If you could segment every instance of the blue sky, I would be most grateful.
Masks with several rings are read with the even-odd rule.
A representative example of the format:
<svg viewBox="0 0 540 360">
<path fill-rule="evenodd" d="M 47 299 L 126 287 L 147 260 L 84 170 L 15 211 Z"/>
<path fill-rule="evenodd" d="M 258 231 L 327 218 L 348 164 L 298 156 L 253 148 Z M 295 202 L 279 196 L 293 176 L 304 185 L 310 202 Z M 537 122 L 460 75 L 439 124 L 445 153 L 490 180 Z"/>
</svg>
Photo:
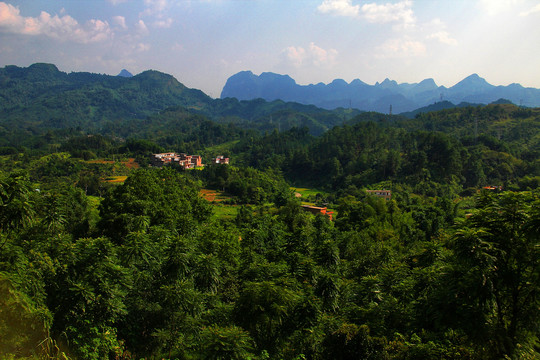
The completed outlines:
<svg viewBox="0 0 540 360">
<path fill-rule="evenodd" d="M 200 89 L 211 96 L 218 97 L 228 77 L 242 70 L 250 70 L 257 74 L 268 71 L 289 75 L 300 84 L 327 83 L 338 77 L 348 82 L 358 79 L 370 84 L 389 78 L 401 82 L 419 82 L 426 78 L 433 78 L 438 85 L 451 86 L 475 72 L 494 85 L 507 85 L 514 82 L 530 87 L 540 88 L 540 0 L 403 0 L 399 1 L 351 0 L 62 0 L 0 1 L 0 66 L 10 65 L 27 66 L 36 62 L 54 63 L 63 71 L 86 71 L 116 75 L 123 67 L 135 74 L 150 68 L 171 74 L 188 87 Z"/>
</svg>

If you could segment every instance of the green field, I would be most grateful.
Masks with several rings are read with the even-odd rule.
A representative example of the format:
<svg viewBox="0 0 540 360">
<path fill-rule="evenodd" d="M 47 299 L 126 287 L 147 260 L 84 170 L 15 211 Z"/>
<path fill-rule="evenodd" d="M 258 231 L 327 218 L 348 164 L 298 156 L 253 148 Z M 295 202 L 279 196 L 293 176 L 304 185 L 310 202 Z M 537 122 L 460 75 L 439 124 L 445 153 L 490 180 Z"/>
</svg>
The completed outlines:
<svg viewBox="0 0 540 360">
<path fill-rule="evenodd" d="M 212 218 L 215 219 L 232 219 L 237 216 L 238 210 L 238 206 L 236 205 L 231 205 L 213 204 L 213 211 Z"/>
<path fill-rule="evenodd" d="M 309 196 L 315 196 L 318 194 L 325 195 L 329 194 L 327 192 L 317 189 L 304 188 L 296 187 L 291 187 L 289 188 L 295 192 L 299 193 L 303 196 L 300 198 L 306 198 Z"/>
<path fill-rule="evenodd" d="M 240 141 L 238 140 L 234 140 L 232 141 L 226 142 L 221 144 L 212 146 L 205 149 L 205 153 L 212 154 L 220 154 L 225 152 L 229 150 Z"/>
</svg>

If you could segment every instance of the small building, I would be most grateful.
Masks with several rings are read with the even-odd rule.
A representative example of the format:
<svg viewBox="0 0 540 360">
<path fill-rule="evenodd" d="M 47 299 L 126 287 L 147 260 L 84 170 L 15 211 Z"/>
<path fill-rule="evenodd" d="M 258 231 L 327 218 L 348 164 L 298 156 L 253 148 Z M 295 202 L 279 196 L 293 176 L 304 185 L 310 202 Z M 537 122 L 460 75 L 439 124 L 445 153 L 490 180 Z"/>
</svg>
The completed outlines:
<svg viewBox="0 0 540 360">
<path fill-rule="evenodd" d="M 391 198 L 391 190 L 366 190 L 366 193 L 369 195 L 377 196 L 378 197 L 382 197 L 386 199 L 384 200 L 390 200 Z"/>
<path fill-rule="evenodd" d="M 333 212 L 331 211 L 327 211 L 327 207 L 319 207 L 308 205 L 302 205 L 301 207 L 306 211 L 307 211 L 313 214 L 321 214 L 327 216 L 332 222 L 333 218 Z"/>
<path fill-rule="evenodd" d="M 489 186 L 484 186 L 483 188 L 484 190 L 488 190 L 495 191 L 495 190 L 502 191 L 503 187 L 504 186 L 499 186 L 491 185 Z"/>
<path fill-rule="evenodd" d="M 216 164 L 229 164 L 229 158 L 222 155 L 218 156 L 212 161 Z"/>
</svg>

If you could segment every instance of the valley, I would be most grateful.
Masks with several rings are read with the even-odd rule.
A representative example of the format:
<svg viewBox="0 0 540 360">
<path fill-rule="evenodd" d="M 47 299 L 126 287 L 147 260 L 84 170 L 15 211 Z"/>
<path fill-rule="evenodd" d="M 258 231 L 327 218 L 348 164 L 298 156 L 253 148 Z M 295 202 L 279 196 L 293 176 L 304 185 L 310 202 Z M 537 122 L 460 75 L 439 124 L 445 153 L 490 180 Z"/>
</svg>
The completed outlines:
<svg viewBox="0 0 540 360">
<path fill-rule="evenodd" d="M 211 98 L 199 90 L 187 88 L 170 75 L 150 70 L 128 78 L 86 73 L 63 73 L 51 64 L 36 64 L 25 68 L 10 66 L 0 69 L 0 355 L 10 359 L 289 359 L 534 359 L 539 357 L 540 289 L 540 108 L 521 106 L 503 101 L 483 105 L 470 103 L 455 107 L 437 102 L 403 115 L 343 107 L 328 109 L 286 100 Z"/>
</svg>

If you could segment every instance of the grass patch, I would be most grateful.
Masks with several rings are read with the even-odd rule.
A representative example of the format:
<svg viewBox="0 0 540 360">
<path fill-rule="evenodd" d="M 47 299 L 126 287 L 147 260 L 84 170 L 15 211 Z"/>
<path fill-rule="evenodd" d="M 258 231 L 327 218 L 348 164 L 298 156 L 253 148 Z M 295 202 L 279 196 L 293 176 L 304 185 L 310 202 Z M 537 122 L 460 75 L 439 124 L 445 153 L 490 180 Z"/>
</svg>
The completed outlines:
<svg viewBox="0 0 540 360">
<path fill-rule="evenodd" d="M 231 199 L 232 197 L 228 195 L 226 195 L 223 191 L 206 189 L 202 189 L 201 191 L 200 189 L 200 195 L 206 200 L 210 202 L 220 202 Z"/>
<path fill-rule="evenodd" d="M 140 167 L 138 163 L 136 162 L 134 158 L 129 158 L 125 161 L 118 161 L 99 159 L 86 161 L 86 163 L 91 164 L 114 164 L 119 163 L 125 166 L 126 168 L 131 169 L 136 169 Z"/>
<path fill-rule="evenodd" d="M 323 191 L 318 189 L 305 188 L 295 187 L 290 187 L 290 189 L 296 193 L 299 193 L 301 196 L 301 198 L 305 198 L 309 196 L 315 196 L 318 194 L 324 195 L 328 195 L 328 192 Z"/>
<path fill-rule="evenodd" d="M 114 164 L 115 162 L 116 161 L 108 160 L 90 160 L 85 162 L 92 164 Z"/>
<path fill-rule="evenodd" d="M 213 210 L 212 219 L 221 220 L 228 220 L 233 219 L 237 216 L 238 210 L 238 205 L 227 205 L 222 202 L 231 199 L 231 196 L 225 195 L 224 192 L 217 190 L 205 189 L 201 189 L 199 193 L 201 197 L 210 202 Z"/>
<path fill-rule="evenodd" d="M 240 140 L 235 140 L 231 141 L 220 144 L 210 147 L 206 148 L 205 151 L 207 153 L 221 153 L 231 149 L 233 146 L 237 144 Z"/>
<path fill-rule="evenodd" d="M 221 220 L 227 219 L 229 220 L 234 219 L 237 215 L 239 206 L 237 205 L 231 205 L 213 204 L 213 210 L 212 219 L 216 219 Z"/>
</svg>

